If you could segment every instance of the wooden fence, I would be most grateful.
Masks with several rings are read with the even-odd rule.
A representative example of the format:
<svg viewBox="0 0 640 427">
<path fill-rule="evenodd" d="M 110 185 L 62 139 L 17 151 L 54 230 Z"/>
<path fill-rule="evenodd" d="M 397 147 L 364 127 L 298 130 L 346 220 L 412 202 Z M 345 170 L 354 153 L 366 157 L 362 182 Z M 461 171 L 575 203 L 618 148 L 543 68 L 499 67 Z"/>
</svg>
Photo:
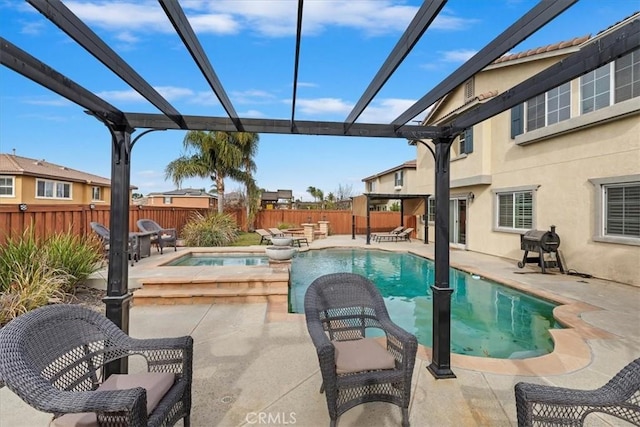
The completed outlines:
<svg viewBox="0 0 640 427">
<path fill-rule="evenodd" d="M 21 212 L 17 205 L 0 205 L 0 245 L 10 238 L 17 238 L 32 225 L 36 238 L 43 238 L 52 234 L 70 231 L 77 235 L 87 235 L 91 233 L 90 222 L 99 222 L 108 228 L 110 215 L 108 206 L 96 206 L 93 210 L 87 205 L 29 205 L 26 211 Z M 355 219 L 355 234 L 366 234 L 366 217 L 353 216 L 351 211 L 337 210 L 262 210 L 257 215 L 252 228 L 263 228 L 278 227 L 283 224 L 290 226 L 299 226 L 304 223 L 316 223 L 323 220 L 328 221 L 330 234 L 352 234 L 354 218 Z M 152 219 L 167 228 L 177 228 L 179 236 L 184 226 L 195 212 L 206 213 L 207 209 L 137 206 L 131 206 L 129 212 L 129 231 L 138 231 L 136 224 L 137 220 L 143 218 Z M 393 229 L 400 224 L 400 212 L 371 212 L 370 223 L 372 232 L 379 232 Z M 245 210 L 241 209 L 227 212 L 233 217 L 240 228 L 244 230 L 248 229 Z M 415 227 L 416 221 L 414 216 L 405 216 L 403 223 L 406 227 Z"/>
<path fill-rule="evenodd" d="M 93 210 L 87 205 L 29 205 L 26 211 L 22 212 L 18 209 L 18 205 L 0 205 L 0 244 L 4 243 L 8 238 L 16 238 L 22 235 L 25 230 L 32 226 L 36 238 L 43 238 L 55 233 L 60 233 L 70 231 L 77 235 L 87 235 L 91 233 L 90 222 L 97 222 L 109 227 L 110 215 L 109 206 L 96 206 Z M 145 218 L 152 219 L 167 228 L 176 228 L 179 233 L 192 215 L 196 212 L 206 213 L 207 209 L 156 207 L 145 207 L 131 206 L 129 212 L 129 231 L 138 231 L 136 223 L 138 219 Z"/>
</svg>

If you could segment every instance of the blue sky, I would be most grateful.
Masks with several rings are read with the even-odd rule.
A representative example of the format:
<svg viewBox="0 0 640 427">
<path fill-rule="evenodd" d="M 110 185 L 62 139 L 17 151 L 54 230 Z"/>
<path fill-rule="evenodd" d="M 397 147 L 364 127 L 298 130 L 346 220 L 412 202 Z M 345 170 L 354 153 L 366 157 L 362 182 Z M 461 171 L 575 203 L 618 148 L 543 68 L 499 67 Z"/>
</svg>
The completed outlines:
<svg viewBox="0 0 640 427">
<path fill-rule="evenodd" d="M 305 1 L 296 118 L 302 120 L 344 121 L 422 3 L 414 0 L 309 0 Z M 297 0 L 181 0 L 182 5 L 239 117 L 289 119 L 291 107 Z M 64 2 L 182 114 L 226 116 L 223 110 L 156 1 L 91 1 Z M 110 137 L 106 128 L 76 105 L 0 65 L 0 152 L 42 159 L 109 178 L 110 174 Z M 358 121 L 369 123 L 389 123 L 538 2 L 527 0 L 450 0 L 434 23 Z M 262 134 L 256 159 L 258 185 L 268 190 L 293 189 L 296 199 L 313 200 L 306 190 L 310 186 L 322 189 L 325 194 L 349 185 L 357 195 L 364 189 L 362 179 L 415 158 L 415 149 L 401 139 L 351 138 Z M 28 4 L 17 0 L 0 0 L 0 35 L 123 111 L 158 113 L 155 108 Z M 595 34 L 640 9 L 639 0 L 581 0 L 512 51 L 516 52 L 588 34 Z M 139 140 L 133 148 L 131 181 L 143 194 L 174 189 L 173 182 L 165 180 L 164 169 L 169 162 L 183 154 L 183 131 L 152 132 Z M 211 188 L 210 180 L 189 179 L 181 187 Z M 228 180 L 226 191 L 238 189 L 240 185 Z"/>
</svg>

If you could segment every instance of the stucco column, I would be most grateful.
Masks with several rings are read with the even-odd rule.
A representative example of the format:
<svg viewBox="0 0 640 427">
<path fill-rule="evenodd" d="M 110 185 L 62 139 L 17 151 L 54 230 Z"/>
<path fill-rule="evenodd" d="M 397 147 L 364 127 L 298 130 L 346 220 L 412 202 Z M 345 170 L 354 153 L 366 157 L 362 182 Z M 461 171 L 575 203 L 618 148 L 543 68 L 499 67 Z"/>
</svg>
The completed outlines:
<svg viewBox="0 0 640 427">
<path fill-rule="evenodd" d="M 318 221 L 319 227 L 319 231 L 326 237 L 328 236 L 329 222 L 330 221 Z"/>
<path fill-rule="evenodd" d="M 301 224 L 304 230 L 304 236 L 310 244 L 314 239 L 314 224 L 312 223 L 304 223 L 302 224 Z"/>
</svg>

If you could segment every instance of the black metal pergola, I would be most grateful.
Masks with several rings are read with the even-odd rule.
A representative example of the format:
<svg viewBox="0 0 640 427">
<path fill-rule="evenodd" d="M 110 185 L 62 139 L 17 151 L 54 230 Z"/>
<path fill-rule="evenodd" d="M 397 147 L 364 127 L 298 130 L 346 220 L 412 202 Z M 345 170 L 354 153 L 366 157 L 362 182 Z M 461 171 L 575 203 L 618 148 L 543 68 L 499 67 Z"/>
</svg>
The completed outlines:
<svg viewBox="0 0 640 427">
<path fill-rule="evenodd" d="M 238 116 L 178 0 L 157 0 L 226 112 L 227 117 L 192 116 L 182 115 L 106 43 L 59 0 L 25 0 L 158 109 L 162 113 L 152 114 L 122 111 L 53 69 L 0 36 L 0 63 L 80 106 L 106 126 L 112 140 L 111 181 L 112 185 L 110 218 L 111 238 L 107 295 L 105 299 L 107 317 L 128 333 L 131 294 L 128 289 L 127 247 L 130 170 L 131 151 L 136 141 L 148 131 L 170 129 L 220 131 L 240 131 L 260 133 L 395 138 L 414 140 L 430 139 L 436 146 L 431 151 L 435 161 L 435 283 L 430 286 L 433 291 L 433 355 L 429 370 L 436 378 L 450 378 L 455 376 L 450 367 L 450 307 L 452 290 L 449 285 L 449 251 L 448 228 L 450 184 L 449 179 L 450 148 L 454 138 L 465 129 L 618 58 L 637 48 L 639 44 L 640 19 L 635 20 L 583 47 L 578 51 L 489 101 L 463 113 L 445 126 L 418 126 L 406 124 L 412 119 L 521 42 L 578 1 L 576 0 L 542 0 L 492 41 L 395 119 L 387 124 L 355 123 L 362 113 L 410 52 L 444 7 L 446 0 L 425 0 L 412 20 L 344 122 L 302 121 L 295 119 L 304 0 L 298 0 L 296 37 L 294 49 L 293 92 L 291 115 L 289 120 L 242 118 Z M 110 365 L 107 374 L 127 371 L 126 360 Z M 133 140 L 131 135 L 137 130 L 145 130 Z"/>
<path fill-rule="evenodd" d="M 365 193 L 367 201 L 366 206 L 366 244 L 369 245 L 371 238 L 370 215 L 371 201 L 376 200 L 400 200 L 400 211 L 401 225 L 403 225 L 404 215 L 404 200 L 408 200 L 419 199 L 423 201 L 424 205 L 424 217 L 426 220 L 428 213 L 428 199 L 432 194 L 417 194 L 371 193 Z M 428 236 L 428 228 L 427 223 L 425 220 L 424 237 L 424 243 L 427 244 L 429 239 Z"/>
</svg>

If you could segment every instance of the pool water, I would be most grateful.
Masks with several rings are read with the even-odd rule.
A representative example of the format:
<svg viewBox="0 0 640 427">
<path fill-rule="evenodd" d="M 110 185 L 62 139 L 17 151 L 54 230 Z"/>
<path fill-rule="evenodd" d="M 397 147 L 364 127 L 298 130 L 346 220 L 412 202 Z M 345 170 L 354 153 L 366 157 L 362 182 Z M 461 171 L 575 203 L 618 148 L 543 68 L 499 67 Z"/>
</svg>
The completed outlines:
<svg viewBox="0 0 640 427">
<path fill-rule="evenodd" d="M 552 315 L 554 304 L 456 269 L 450 269 L 450 286 L 453 290 L 451 302 L 451 349 L 453 353 L 484 357 L 520 359 L 550 353 L 553 349 L 553 343 L 548 329 L 561 328 Z M 420 344 L 432 347 L 432 296 L 430 285 L 434 283 L 434 265 L 431 260 L 410 254 L 358 249 L 328 249 L 303 252 L 293 259 L 291 271 L 290 312 L 304 313 L 304 295 L 307 288 L 314 279 L 327 273 L 348 272 L 360 274 L 368 278 L 377 285 L 381 292 L 392 320 L 406 330 L 415 334 Z"/>
<path fill-rule="evenodd" d="M 269 265 L 269 259 L 264 255 L 258 255 L 245 253 L 231 254 L 232 253 L 220 254 L 201 253 L 203 254 L 192 253 L 178 258 L 164 265 L 169 266 L 256 266 Z"/>
</svg>

